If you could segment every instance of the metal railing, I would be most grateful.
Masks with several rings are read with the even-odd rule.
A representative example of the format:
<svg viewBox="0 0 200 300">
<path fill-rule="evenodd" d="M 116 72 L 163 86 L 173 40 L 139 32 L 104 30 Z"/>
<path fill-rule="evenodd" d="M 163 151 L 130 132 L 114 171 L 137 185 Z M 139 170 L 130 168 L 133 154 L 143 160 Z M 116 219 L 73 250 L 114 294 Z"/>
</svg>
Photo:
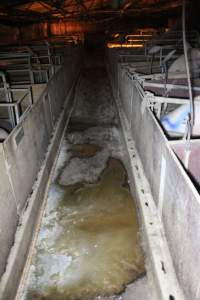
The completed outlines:
<svg viewBox="0 0 200 300">
<path fill-rule="evenodd" d="M 5 102 L 0 102 L 0 109 L 3 108 L 8 110 L 9 115 L 11 119 L 12 127 L 14 128 L 28 112 L 32 106 L 33 104 L 33 99 L 32 94 L 31 87 L 29 88 L 8 88 L 6 92 L 6 98 L 10 100 Z M 13 95 L 15 95 L 15 99 L 17 97 L 17 93 L 19 93 L 20 91 L 21 96 L 19 96 L 19 99 L 15 100 L 13 99 Z M 6 91 L 2 88 L 0 88 L 0 91 Z M 22 103 L 25 101 L 26 99 L 26 103 Z"/>
</svg>

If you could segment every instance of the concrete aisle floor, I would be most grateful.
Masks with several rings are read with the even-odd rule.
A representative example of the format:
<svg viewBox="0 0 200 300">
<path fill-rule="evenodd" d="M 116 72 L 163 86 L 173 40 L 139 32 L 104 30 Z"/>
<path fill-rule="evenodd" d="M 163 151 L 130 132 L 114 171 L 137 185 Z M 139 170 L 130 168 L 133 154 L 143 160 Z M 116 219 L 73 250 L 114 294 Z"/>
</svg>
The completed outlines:
<svg viewBox="0 0 200 300">
<path fill-rule="evenodd" d="M 81 80 L 76 94 L 77 102 L 70 124 L 63 140 L 54 175 L 50 188 L 46 206 L 28 275 L 23 291 L 22 299 L 75 300 L 115 300 L 119 299 L 130 300 L 136 299 L 147 300 L 148 292 L 144 264 L 144 260 L 140 245 L 136 209 L 129 190 L 127 175 L 123 163 L 125 156 L 118 126 L 118 120 L 109 82 L 100 56 L 100 60 L 86 61 L 85 67 L 82 72 Z"/>
</svg>

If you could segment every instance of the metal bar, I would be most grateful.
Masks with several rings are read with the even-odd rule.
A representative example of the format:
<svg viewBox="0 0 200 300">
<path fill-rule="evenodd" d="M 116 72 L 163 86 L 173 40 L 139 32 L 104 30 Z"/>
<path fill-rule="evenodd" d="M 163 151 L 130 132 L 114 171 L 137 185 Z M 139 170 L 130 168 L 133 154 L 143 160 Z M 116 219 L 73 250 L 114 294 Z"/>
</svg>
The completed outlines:
<svg viewBox="0 0 200 300">
<path fill-rule="evenodd" d="M 16 122 L 18 125 L 20 117 L 19 114 L 20 116 L 19 109 L 18 105 L 16 105 L 14 106 L 15 112 Z"/>
<path fill-rule="evenodd" d="M 20 98 L 20 99 L 15 102 L 9 102 L 11 103 L 7 102 L 0 102 L 0 107 L 13 107 L 20 104 L 25 98 L 28 94 L 29 96 L 30 91 L 29 91 L 24 95 Z"/>
<path fill-rule="evenodd" d="M 25 117 L 25 116 L 30 110 L 31 106 L 28 106 L 23 113 L 19 118 L 19 120 L 17 124 L 21 121 L 21 119 Z"/>
<path fill-rule="evenodd" d="M 28 90 L 27 88 L 8 88 L 8 93 L 10 91 L 11 92 L 24 91 L 24 92 Z M 0 90 L 2 89 L 1 87 Z"/>
<path fill-rule="evenodd" d="M 32 87 L 29 87 L 29 98 L 30 104 L 32 107 L 33 103 L 33 100 Z"/>
<path fill-rule="evenodd" d="M 164 88 L 164 87 L 172 89 L 174 88 L 175 89 L 188 90 L 188 86 L 184 85 L 168 84 L 165 85 L 164 83 L 159 83 L 149 82 L 145 82 L 144 80 L 143 85 L 143 87 L 153 87 Z M 200 87 L 193 87 L 192 89 L 195 91 L 200 91 Z"/>
<path fill-rule="evenodd" d="M 34 73 L 41 72 L 46 72 L 51 69 L 49 68 L 45 69 L 39 70 L 34 70 L 32 69 L 33 74 Z"/>
<path fill-rule="evenodd" d="M 25 72 L 30 72 L 30 69 L 7 69 L 7 71 L 6 69 L 7 73 L 12 73 Z"/>
<path fill-rule="evenodd" d="M 47 70 L 45 74 L 46 79 L 46 83 L 47 83 L 49 79 L 48 72 Z"/>
<path fill-rule="evenodd" d="M 4 102 L 0 102 L 0 107 L 12 107 L 16 106 L 16 103 L 10 103 Z"/>
<path fill-rule="evenodd" d="M 28 92 L 23 95 L 17 102 L 14 103 L 19 104 L 25 99 L 25 98 L 29 93 L 29 89 Z"/>
<path fill-rule="evenodd" d="M 181 104 L 179 105 L 188 104 L 190 100 L 188 99 L 174 98 L 170 98 L 164 97 L 154 96 L 153 99 L 151 97 L 152 101 L 152 102 L 161 103 L 176 104 Z M 199 102 L 200 100 L 195 100 Z"/>
</svg>

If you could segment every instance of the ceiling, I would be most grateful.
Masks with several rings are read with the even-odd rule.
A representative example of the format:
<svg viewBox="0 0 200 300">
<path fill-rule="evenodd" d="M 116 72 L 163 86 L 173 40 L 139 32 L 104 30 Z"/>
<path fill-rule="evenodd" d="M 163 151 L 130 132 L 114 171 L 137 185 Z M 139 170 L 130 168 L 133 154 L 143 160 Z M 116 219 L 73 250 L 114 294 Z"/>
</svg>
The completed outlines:
<svg viewBox="0 0 200 300">
<path fill-rule="evenodd" d="M 47 21 L 53 21 L 62 19 L 67 20 L 82 20 L 97 21 L 115 17 L 115 18 L 125 16 L 133 16 L 135 17 L 156 14 L 164 12 L 170 13 L 175 11 L 182 6 L 182 0 L 106 0 L 43 0 L 39 1 L 21 0 L 0 0 L 0 22 L 12 25 L 13 24 L 19 24 L 40 22 Z"/>
</svg>

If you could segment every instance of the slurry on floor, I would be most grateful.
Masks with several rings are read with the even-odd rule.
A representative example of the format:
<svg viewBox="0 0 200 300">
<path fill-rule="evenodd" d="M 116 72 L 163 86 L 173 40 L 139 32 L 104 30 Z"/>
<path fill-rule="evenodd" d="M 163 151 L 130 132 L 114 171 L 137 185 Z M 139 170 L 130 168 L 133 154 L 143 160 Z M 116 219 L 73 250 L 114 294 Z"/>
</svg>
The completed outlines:
<svg viewBox="0 0 200 300">
<path fill-rule="evenodd" d="M 127 285 L 145 274 L 144 260 L 140 244 L 136 209 L 129 188 L 127 174 L 123 164 L 125 156 L 118 126 L 118 122 L 109 84 L 104 68 L 92 68 L 84 70 L 77 94 L 77 103 L 70 126 L 65 134 L 56 166 L 52 182 L 50 187 L 46 206 L 25 286 L 23 292 L 23 299 L 73 300 L 116 299 L 126 299 L 126 294 L 122 294 Z"/>
</svg>

